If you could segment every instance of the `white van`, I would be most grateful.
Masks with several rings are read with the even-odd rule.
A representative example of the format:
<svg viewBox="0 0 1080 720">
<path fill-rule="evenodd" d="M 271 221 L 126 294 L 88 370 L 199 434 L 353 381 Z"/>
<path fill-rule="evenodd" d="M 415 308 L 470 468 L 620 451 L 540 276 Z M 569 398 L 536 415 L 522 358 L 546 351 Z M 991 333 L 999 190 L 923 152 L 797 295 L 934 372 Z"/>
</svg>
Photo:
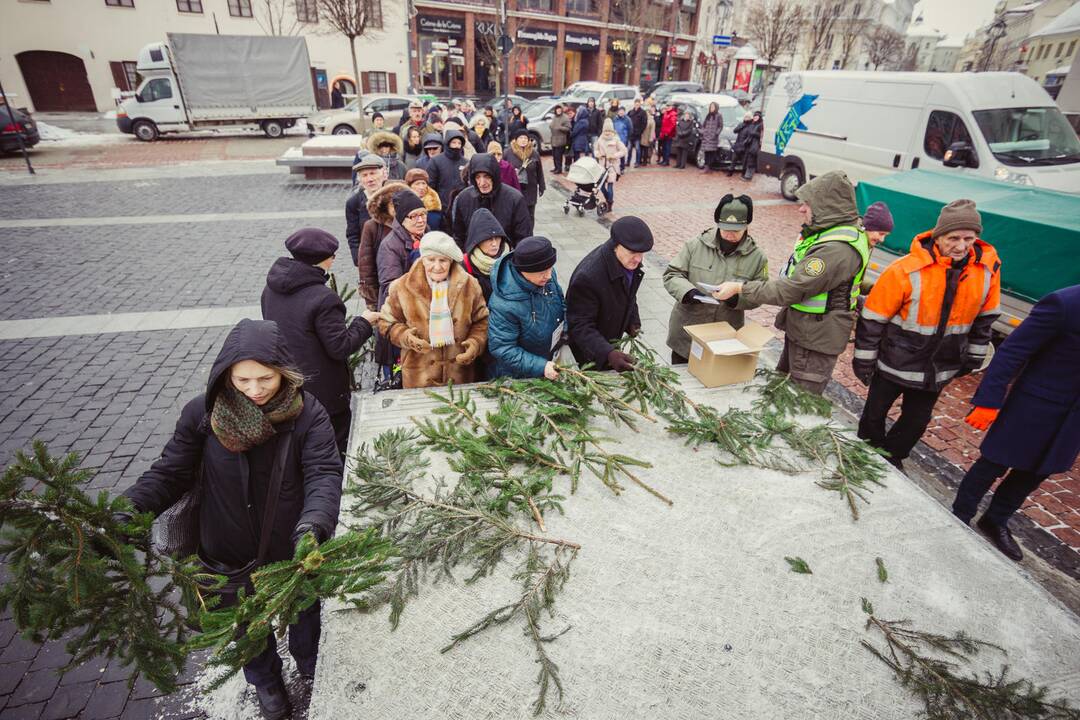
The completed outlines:
<svg viewBox="0 0 1080 720">
<path fill-rule="evenodd" d="M 781 192 L 789 200 L 804 181 L 832 170 L 844 170 L 852 182 L 912 168 L 938 169 L 1080 194 L 1080 140 L 1049 95 L 1034 80 L 1017 73 L 919 73 L 812 71 L 781 73 L 768 95 L 759 169 L 780 178 Z"/>
</svg>

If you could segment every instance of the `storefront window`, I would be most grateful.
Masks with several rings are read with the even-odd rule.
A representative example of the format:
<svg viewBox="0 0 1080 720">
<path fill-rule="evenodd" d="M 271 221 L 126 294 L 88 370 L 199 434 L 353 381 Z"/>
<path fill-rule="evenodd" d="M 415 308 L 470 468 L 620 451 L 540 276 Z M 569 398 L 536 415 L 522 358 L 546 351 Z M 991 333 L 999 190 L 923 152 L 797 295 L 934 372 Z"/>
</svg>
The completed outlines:
<svg viewBox="0 0 1080 720">
<path fill-rule="evenodd" d="M 439 87 L 449 87 L 448 59 L 446 54 L 436 55 L 433 43 L 446 43 L 446 39 L 428 35 L 419 35 L 420 51 L 420 66 L 421 82 L 424 88 Z"/>
<path fill-rule="evenodd" d="M 519 46 L 520 48 L 514 67 L 515 71 L 515 83 L 517 88 L 529 90 L 551 90 L 553 86 L 554 47 L 528 46 Z"/>
<path fill-rule="evenodd" d="M 522 10 L 542 11 L 551 12 L 554 8 L 554 0 L 519 0 L 518 8 Z"/>
</svg>

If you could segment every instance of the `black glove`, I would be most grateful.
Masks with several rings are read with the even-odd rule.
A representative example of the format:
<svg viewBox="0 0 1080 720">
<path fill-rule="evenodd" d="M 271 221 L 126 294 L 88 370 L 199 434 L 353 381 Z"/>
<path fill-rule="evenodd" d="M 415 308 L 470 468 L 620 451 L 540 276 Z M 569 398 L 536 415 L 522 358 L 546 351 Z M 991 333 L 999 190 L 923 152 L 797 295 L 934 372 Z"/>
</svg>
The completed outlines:
<svg viewBox="0 0 1080 720">
<path fill-rule="evenodd" d="M 637 337 L 640 332 L 640 325 L 631 325 L 627 327 L 626 333 L 631 337 Z"/>
<path fill-rule="evenodd" d="M 681 300 L 682 304 L 692 304 L 701 303 L 700 298 L 708 297 L 704 293 L 696 289 L 692 289 L 685 294 Z"/>
<path fill-rule="evenodd" d="M 967 354 L 962 362 L 960 371 L 956 375 L 955 377 L 962 377 L 968 375 L 981 368 L 984 358 L 968 355 Z"/>
<path fill-rule="evenodd" d="M 723 301 L 728 307 L 732 308 L 736 308 L 738 304 L 739 300 L 739 293 L 728 298 Z"/>
<path fill-rule="evenodd" d="M 875 364 L 873 361 L 857 360 L 853 360 L 852 367 L 855 375 L 859 381 L 868 386 L 873 376 L 875 369 Z"/>
<path fill-rule="evenodd" d="M 632 370 L 635 365 L 635 361 L 632 356 L 617 350 L 613 350 L 607 354 L 607 364 L 609 368 L 621 373 Z"/>
<path fill-rule="evenodd" d="M 291 538 L 294 549 L 301 539 L 306 533 L 311 532 L 314 536 L 316 540 L 320 544 L 326 540 L 327 534 L 324 529 L 317 525 L 310 523 L 301 523 L 295 527 Z"/>
</svg>

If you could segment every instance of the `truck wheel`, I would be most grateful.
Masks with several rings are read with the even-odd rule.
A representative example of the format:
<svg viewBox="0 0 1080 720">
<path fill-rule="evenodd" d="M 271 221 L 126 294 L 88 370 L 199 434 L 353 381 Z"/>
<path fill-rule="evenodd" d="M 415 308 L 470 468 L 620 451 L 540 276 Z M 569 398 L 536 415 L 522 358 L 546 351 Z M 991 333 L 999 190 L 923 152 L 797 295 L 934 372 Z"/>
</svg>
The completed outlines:
<svg viewBox="0 0 1080 720">
<path fill-rule="evenodd" d="M 698 150 L 696 154 L 696 164 L 699 169 L 704 169 L 706 166 L 706 160 L 705 151 L 699 146 Z"/>
<path fill-rule="evenodd" d="M 345 124 L 334 127 L 332 134 L 337 135 L 351 135 L 356 134 L 355 130 L 352 126 Z"/>
<path fill-rule="evenodd" d="M 781 193 L 785 199 L 793 201 L 797 199 L 795 193 L 800 186 L 805 183 L 801 170 L 796 166 L 789 166 L 781 173 L 780 180 L 780 187 Z"/>
<path fill-rule="evenodd" d="M 281 122 L 277 120 L 267 120 L 262 123 L 262 130 L 267 137 L 274 139 L 282 137 L 284 133 L 284 128 Z"/>
<path fill-rule="evenodd" d="M 159 132 L 156 126 L 152 121 L 146 120 L 137 120 L 132 127 L 132 132 L 140 141 L 149 142 L 155 141 L 159 136 Z"/>
</svg>

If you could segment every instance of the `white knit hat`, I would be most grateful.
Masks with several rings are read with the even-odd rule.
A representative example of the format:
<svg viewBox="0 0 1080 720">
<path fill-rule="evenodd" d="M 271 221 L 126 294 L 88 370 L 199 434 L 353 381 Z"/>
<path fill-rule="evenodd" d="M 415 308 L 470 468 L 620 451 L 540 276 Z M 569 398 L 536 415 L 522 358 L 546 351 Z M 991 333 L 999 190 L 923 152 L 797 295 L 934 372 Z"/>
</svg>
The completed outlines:
<svg viewBox="0 0 1080 720">
<path fill-rule="evenodd" d="M 459 263 L 463 261 L 463 255 L 461 250 L 451 236 L 444 232 L 438 231 L 433 231 L 425 234 L 421 239 L 419 248 L 421 257 L 429 255 L 441 255 L 449 258 L 454 261 Z"/>
</svg>

